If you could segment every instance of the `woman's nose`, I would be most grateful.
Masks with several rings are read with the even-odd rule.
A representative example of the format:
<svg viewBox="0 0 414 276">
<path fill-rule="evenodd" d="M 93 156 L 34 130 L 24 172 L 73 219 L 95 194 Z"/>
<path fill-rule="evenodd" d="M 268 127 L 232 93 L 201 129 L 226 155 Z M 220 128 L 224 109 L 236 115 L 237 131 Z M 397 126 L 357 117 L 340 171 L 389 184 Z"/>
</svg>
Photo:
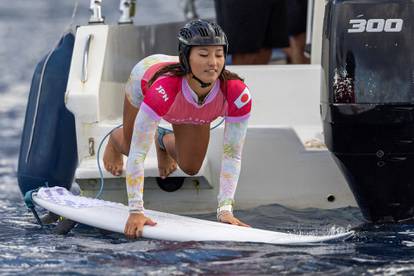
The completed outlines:
<svg viewBox="0 0 414 276">
<path fill-rule="evenodd" d="M 213 65 L 213 66 L 217 64 L 217 58 L 213 55 L 209 57 L 208 62 L 209 65 Z"/>
</svg>

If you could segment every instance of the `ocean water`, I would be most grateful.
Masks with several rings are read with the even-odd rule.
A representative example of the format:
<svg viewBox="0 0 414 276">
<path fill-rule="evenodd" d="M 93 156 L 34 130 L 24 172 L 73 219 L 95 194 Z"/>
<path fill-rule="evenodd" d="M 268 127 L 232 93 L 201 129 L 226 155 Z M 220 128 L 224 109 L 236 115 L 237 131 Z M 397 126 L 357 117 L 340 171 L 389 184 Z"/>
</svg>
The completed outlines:
<svg viewBox="0 0 414 276">
<path fill-rule="evenodd" d="M 36 64 L 56 42 L 69 23 L 75 1 L 39 0 L 35 1 L 16 0 L 12 1 L 0 1 L 0 182 L 0 275 L 196 275 L 200 274 L 219 275 L 302 275 L 414 275 L 414 225 L 366 225 L 358 208 L 344 208 L 333 210 L 308 209 L 298 211 L 275 205 L 264 206 L 249 210 L 237 212 L 237 216 L 255 227 L 286 232 L 322 234 L 356 227 L 356 235 L 349 240 L 332 242 L 308 246 L 281 246 L 249 243 L 219 242 L 166 242 L 142 239 L 134 241 L 127 240 L 123 235 L 107 233 L 84 226 L 79 226 L 66 236 L 55 235 L 52 227 L 40 229 L 23 203 L 16 181 L 17 158 L 27 98 L 33 71 Z M 172 0 L 139 0 L 135 24 L 143 24 L 183 20 L 182 1 Z M 118 0 L 104 0 L 103 13 L 108 23 L 116 23 Z M 199 13 L 204 17 L 214 17 L 213 0 L 200 0 L 196 2 Z M 85 24 L 89 17 L 88 7 L 89 1 L 83 0 L 74 19 L 75 24 Z M 198 215 L 199 218 L 214 220 L 214 214 Z"/>
</svg>

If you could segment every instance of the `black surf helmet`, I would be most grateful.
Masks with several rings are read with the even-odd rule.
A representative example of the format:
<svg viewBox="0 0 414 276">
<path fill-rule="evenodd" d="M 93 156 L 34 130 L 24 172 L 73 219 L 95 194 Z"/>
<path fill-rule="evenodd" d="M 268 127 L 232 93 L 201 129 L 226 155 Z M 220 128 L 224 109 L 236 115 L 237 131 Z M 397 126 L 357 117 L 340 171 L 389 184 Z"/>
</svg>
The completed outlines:
<svg viewBox="0 0 414 276">
<path fill-rule="evenodd" d="M 182 67 L 186 73 L 190 73 L 191 71 L 189 60 L 190 51 L 193 46 L 217 46 L 221 45 L 224 49 L 224 57 L 226 60 L 228 49 L 228 43 L 227 38 L 224 32 L 218 24 L 200 19 L 191 21 L 181 28 L 178 34 L 178 42 L 179 60 Z"/>
</svg>

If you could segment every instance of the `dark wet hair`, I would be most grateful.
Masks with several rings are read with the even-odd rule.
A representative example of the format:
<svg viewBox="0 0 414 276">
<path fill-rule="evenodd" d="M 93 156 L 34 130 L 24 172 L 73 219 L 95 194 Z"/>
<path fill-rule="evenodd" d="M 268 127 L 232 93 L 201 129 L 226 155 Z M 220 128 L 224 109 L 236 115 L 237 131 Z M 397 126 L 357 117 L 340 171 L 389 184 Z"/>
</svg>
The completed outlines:
<svg viewBox="0 0 414 276">
<path fill-rule="evenodd" d="M 186 75 L 187 74 L 183 68 L 180 63 L 173 63 L 175 64 L 170 64 L 163 67 L 156 72 L 151 78 L 148 82 L 147 85 L 148 89 L 160 76 L 172 76 L 181 77 Z M 219 77 L 220 80 L 226 82 L 224 81 L 231 80 L 240 80 L 244 82 L 244 81 L 245 80 L 235 73 L 232 72 L 226 69 L 224 69 L 221 73 Z"/>
</svg>

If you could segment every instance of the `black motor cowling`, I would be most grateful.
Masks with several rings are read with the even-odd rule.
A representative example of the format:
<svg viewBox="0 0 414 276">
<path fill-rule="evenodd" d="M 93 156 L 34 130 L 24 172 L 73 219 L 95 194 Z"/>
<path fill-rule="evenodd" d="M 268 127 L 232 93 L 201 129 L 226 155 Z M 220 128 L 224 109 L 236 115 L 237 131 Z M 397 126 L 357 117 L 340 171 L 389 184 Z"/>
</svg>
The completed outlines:
<svg viewBox="0 0 414 276">
<path fill-rule="evenodd" d="M 414 0 L 333 0 L 327 4 L 325 14 L 322 63 L 324 74 L 324 80 L 321 98 L 321 111 L 326 145 L 333 154 L 334 158 L 345 176 L 365 218 L 374 222 L 395 222 L 414 218 Z"/>
</svg>

